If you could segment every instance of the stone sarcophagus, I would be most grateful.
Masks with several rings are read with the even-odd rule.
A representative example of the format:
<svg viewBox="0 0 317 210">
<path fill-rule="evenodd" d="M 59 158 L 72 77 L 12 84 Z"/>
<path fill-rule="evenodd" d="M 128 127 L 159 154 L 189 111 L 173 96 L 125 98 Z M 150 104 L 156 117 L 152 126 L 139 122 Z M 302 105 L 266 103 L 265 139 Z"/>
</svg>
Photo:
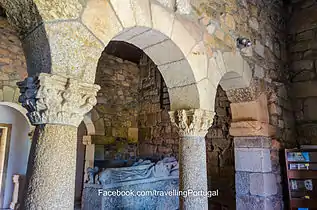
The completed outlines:
<svg viewBox="0 0 317 210">
<path fill-rule="evenodd" d="M 98 209 L 108 210 L 117 209 L 127 209 L 136 210 L 140 209 L 147 210 L 145 209 L 167 210 L 165 209 L 175 210 L 179 208 L 178 193 L 179 176 L 178 163 L 175 158 L 164 158 L 164 159 L 155 163 L 148 160 L 139 160 L 130 167 L 114 168 L 110 168 L 100 171 L 96 168 L 93 169 L 89 168 L 87 172 L 89 180 L 84 186 L 83 199 L 83 210 Z"/>
</svg>

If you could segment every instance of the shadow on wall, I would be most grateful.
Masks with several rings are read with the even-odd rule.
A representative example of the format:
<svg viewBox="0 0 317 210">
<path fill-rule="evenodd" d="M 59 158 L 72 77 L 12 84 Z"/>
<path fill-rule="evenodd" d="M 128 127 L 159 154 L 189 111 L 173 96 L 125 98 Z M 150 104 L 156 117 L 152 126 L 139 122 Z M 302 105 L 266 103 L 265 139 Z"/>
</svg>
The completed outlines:
<svg viewBox="0 0 317 210">
<path fill-rule="evenodd" d="M 2 170 L 6 172 L 4 187 L 0 190 L 4 190 L 4 196 L 2 202 L 2 206 L 0 207 L 5 209 L 9 208 L 12 198 L 13 188 L 14 188 L 12 178 L 14 174 L 26 174 L 27 165 L 29 150 L 30 150 L 31 142 L 29 139 L 28 134 L 30 130 L 30 127 L 27 120 L 24 115 L 15 109 L 10 107 L 6 105 L 0 105 L 0 124 L 9 124 L 12 126 L 11 133 L 10 144 L 8 148 L 9 149 L 8 154 L 7 164 L 7 168 Z M 6 152 L 8 151 L 0 151 L 0 153 Z"/>
</svg>

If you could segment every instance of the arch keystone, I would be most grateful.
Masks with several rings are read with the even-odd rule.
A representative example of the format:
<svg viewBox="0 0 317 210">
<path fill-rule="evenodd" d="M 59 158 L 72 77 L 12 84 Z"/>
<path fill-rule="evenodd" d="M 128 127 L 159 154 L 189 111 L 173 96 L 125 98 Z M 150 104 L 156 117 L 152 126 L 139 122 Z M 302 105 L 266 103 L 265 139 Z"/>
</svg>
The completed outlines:
<svg viewBox="0 0 317 210">
<path fill-rule="evenodd" d="M 95 36 L 99 38 L 106 46 L 110 40 L 119 33 L 123 29 L 121 24 L 118 19 L 109 2 L 108 1 L 98 0 L 89 0 L 85 9 L 82 16 L 82 20 L 83 24 L 87 26 L 92 32 Z"/>
</svg>

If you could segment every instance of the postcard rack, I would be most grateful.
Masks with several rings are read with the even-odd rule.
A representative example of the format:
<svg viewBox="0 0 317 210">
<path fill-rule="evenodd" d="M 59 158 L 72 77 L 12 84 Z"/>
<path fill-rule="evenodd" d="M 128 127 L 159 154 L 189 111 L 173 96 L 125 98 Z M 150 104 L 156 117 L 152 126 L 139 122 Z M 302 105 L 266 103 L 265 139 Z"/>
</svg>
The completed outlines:
<svg viewBox="0 0 317 210">
<path fill-rule="evenodd" d="M 288 186 L 289 198 L 289 202 L 290 210 L 317 210 L 317 149 L 286 149 L 285 152 L 287 175 Z"/>
</svg>

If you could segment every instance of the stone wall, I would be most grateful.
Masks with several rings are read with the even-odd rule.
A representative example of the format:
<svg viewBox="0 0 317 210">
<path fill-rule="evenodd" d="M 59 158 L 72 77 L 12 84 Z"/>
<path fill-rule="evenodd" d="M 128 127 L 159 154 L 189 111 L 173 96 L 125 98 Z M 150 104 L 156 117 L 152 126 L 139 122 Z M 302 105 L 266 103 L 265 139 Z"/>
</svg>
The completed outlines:
<svg viewBox="0 0 317 210">
<path fill-rule="evenodd" d="M 99 63 L 96 79 L 96 83 L 102 87 L 98 94 L 98 102 L 94 109 L 98 114 L 98 120 L 94 123 L 101 124 L 104 128 L 104 136 L 94 137 L 99 140 L 96 144 L 96 160 L 100 161 L 112 159 L 115 160 L 125 160 L 136 156 L 143 157 L 159 157 L 172 155 L 177 156 L 178 148 L 178 139 L 177 130 L 171 124 L 168 113 L 170 103 L 166 85 L 162 77 L 155 64 L 144 54 L 139 64 L 136 64 L 108 54 L 104 51 Z"/>
<path fill-rule="evenodd" d="M 306 1 L 300 0 L 293 3 L 289 8 L 290 13 L 289 32 L 289 46 L 290 69 L 292 86 L 294 113 L 296 118 L 297 140 L 297 144 L 317 144 L 317 108 L 316 110 L 317 98 L 317 39 L 316 33 L 317 31 L 317 27 L 316 23 L 317 19 L 317 3 L 313 1 Z"/>
<path fill-rule="evenodd" d="M 226 94 L 220 86 L 218 86 L 217 91 L 215 102 L 215 110 L 216 114 L 214 119 L 213 124 L 209 129 L 208 133 L 206 137 L 207 155 L 207 164 L 208 184 L 209 190 L 214 190 L 219 189 L 219 196 L 213 197 L 210 201 L 210 206 L 222 206 L 223 209 L 235 209 L 235 179 L 234 158 L 233 137 L 229 135 L 229 131 L 231 120 L 231 116 L 230 103 Z"/>
<path fill-rule="evenodd" d="M 168 91 L 162 76 L 154 63 L 145 55 L 144 55 L 140 62 L 141 79 L 139 89 L 140 96 L 139 119 L 138 121 L 139 125 L 139 155 L 142 156 L 173 156 L 178 157 L 178 142 L 179 138 L 176 127 L 171 124 L 168 112 L 170 108 L 170 105 Z"/>
<path fill-rule="evenodd" d="M 178 145 L 179 137 L 177 129 L 171 124 L 168 112 L 170 108 L 169 95 L 163 78 L 156 66 L 150 58 L 144 54 L 141 59 L 138 65 L 108 54 L 105 51 L 99 62 L 96 83 L 102 87 L 98 94 L 98 103 L 95 109 L 102 120 L 105 130 L 105 136 L 99 136 L 101 145 L 96 144 L 96 153 L 95 160 L 100 163 L 105 160 L 126 160 L 135 156 L 143 157 L 160 158 L 164 156 L 173 156 L 178 157 Z M 215 104 L 216 108 L 216 114 L 214 122 L 206 137 L 207 147 L 208 181 L 210 190 L 219 189 L 220 196 L 212 199 L 211 204 L 218 205 L 229 208 L 234 208 L 235 204 L 234 193 L 234 166 L 233 139 L 229 134 L 229 128 L 231 120 L 230 103 L 226 94 L 219 85 Z M 129 139 L 129 130 L 136 129 L 138 134 L 136 139 Z M 113 164 L 110 166 L 114 167 L 117 165 Z"/>
<path fill-rule="evenodd" d="M 286 37 L 287 39 L 286 24 L 287 13 L 283 1 L 278 1 L 268 2 L 264 0 L 240 0 L 236 1 L 226 0 L 216 0 L 212 1 L 202 0 L 190 1 L 193 6 L 191 12 L 186 16 L 194 18 L 198 18 L 201 26 L 206 29 L 203 34 L 204 43 L 207 48 L 207 53 L 211 55 L 219 50 L 224 51 L 236 51 L 236 38 L 243 37 L 249 38 L 252 42 L 251 50 L 242 50 L 242 54 L 245 60 L 249 63 L 253 73 L 253 78 L 250 88 L 239 89 L 234 91 L 226 91 L 231 102 L 241 102 L 255 99 L 262 93 L 267 94 L 270 118 L 270 123 L 276 130 L 274 138 L 288 146 L 293 146 L 295 141 L 294 134 L 294 119 L 292 107 L 290 102 L 288 73 L 287 68 Z"/>
<path fill-rule="evenodd" d="M 292 91 L 289 79 L 287 45 L 287 11 L 283 1 L 247 0 L 241 0 L 235 1 L 227 0 L 223 1 L 219 0 L 215 1 L 199 0 L 191 2 L 194 6 L 191 14 L 199 19 L 201 24 L 206 30 L 203 35 L 205 44 L 209 54 L 215 53 L 219 50 L 226 51 L 235 51 L 236 47 L 236 37 L 245 37 L 250 39 L 253 45 L 250 50 L 243 50 L 242 54 L 244 58 L 249 64 L 252 69 L 253 75 L 250 88 L 239 89 L 226 91 L 230 102 L 236 103 L 254 100 L 262 94 L 266 95 L 268 106 L 269 122 L 274 132 L 271 141 L 280 143 L 278 149 L 270 149 L 271 156 L 267 163 L 272 165 L 272 179 L 276 184 L 276 191 L 271 193 L 278 199 L 268 201 L 274 203 L 274 209 L 282 209 L 281 199 L 282 193 L 281 160 L 279 158 L 283 148 L 292 148 L 296 143 L 295 122 L 291 100 Z M 238 199 L 236 207 L 242 209 L 251 209 L 251 206 L 240 206 L 244 203 L 252 203 L 253 195 L 247 192 Z M 242 130 L 239 136 L 245 136 Z M 269 202 L 264 200 L 271 198 L 266 198 L 262 201 Z M 248 135 L 252 135 L 251 131 Z M 259 135 L 255 133 L 254 136 Z"/>
<path fill-rule="evenodd" d="M 131 158 L 136 156 L 136 150 L 130 148 L 132 143 L 132 147 L 136 148 L 137 136 L 133 134 L 137 131 L 138 102 L 139 67 L 136 64 L 108 54 L 104 51 L 97 66 L 96 84 L 100 85 L 101 89 L 98 93 L 97 98 L 98 102 L 95 108 L 98 114 L 99 119 L 97 120 L 102 124 L 104 131 L 104 135 L 99 137 L 99 139 L 96 143 L 96 160 L 102 160 L 117 159 L 122 160 Z"/>
<path fill-rule="evenodd" d="M 17 102 L 19 95 L 19 90 L 17 87 L 16 82 L 22 80 L 27 76 L 27 72 L 25 59 L 20 40 L 15 31 L 9 24 L 6 18 L 0 16 L 0 101 L 13 102 Z"/>
</svg>

